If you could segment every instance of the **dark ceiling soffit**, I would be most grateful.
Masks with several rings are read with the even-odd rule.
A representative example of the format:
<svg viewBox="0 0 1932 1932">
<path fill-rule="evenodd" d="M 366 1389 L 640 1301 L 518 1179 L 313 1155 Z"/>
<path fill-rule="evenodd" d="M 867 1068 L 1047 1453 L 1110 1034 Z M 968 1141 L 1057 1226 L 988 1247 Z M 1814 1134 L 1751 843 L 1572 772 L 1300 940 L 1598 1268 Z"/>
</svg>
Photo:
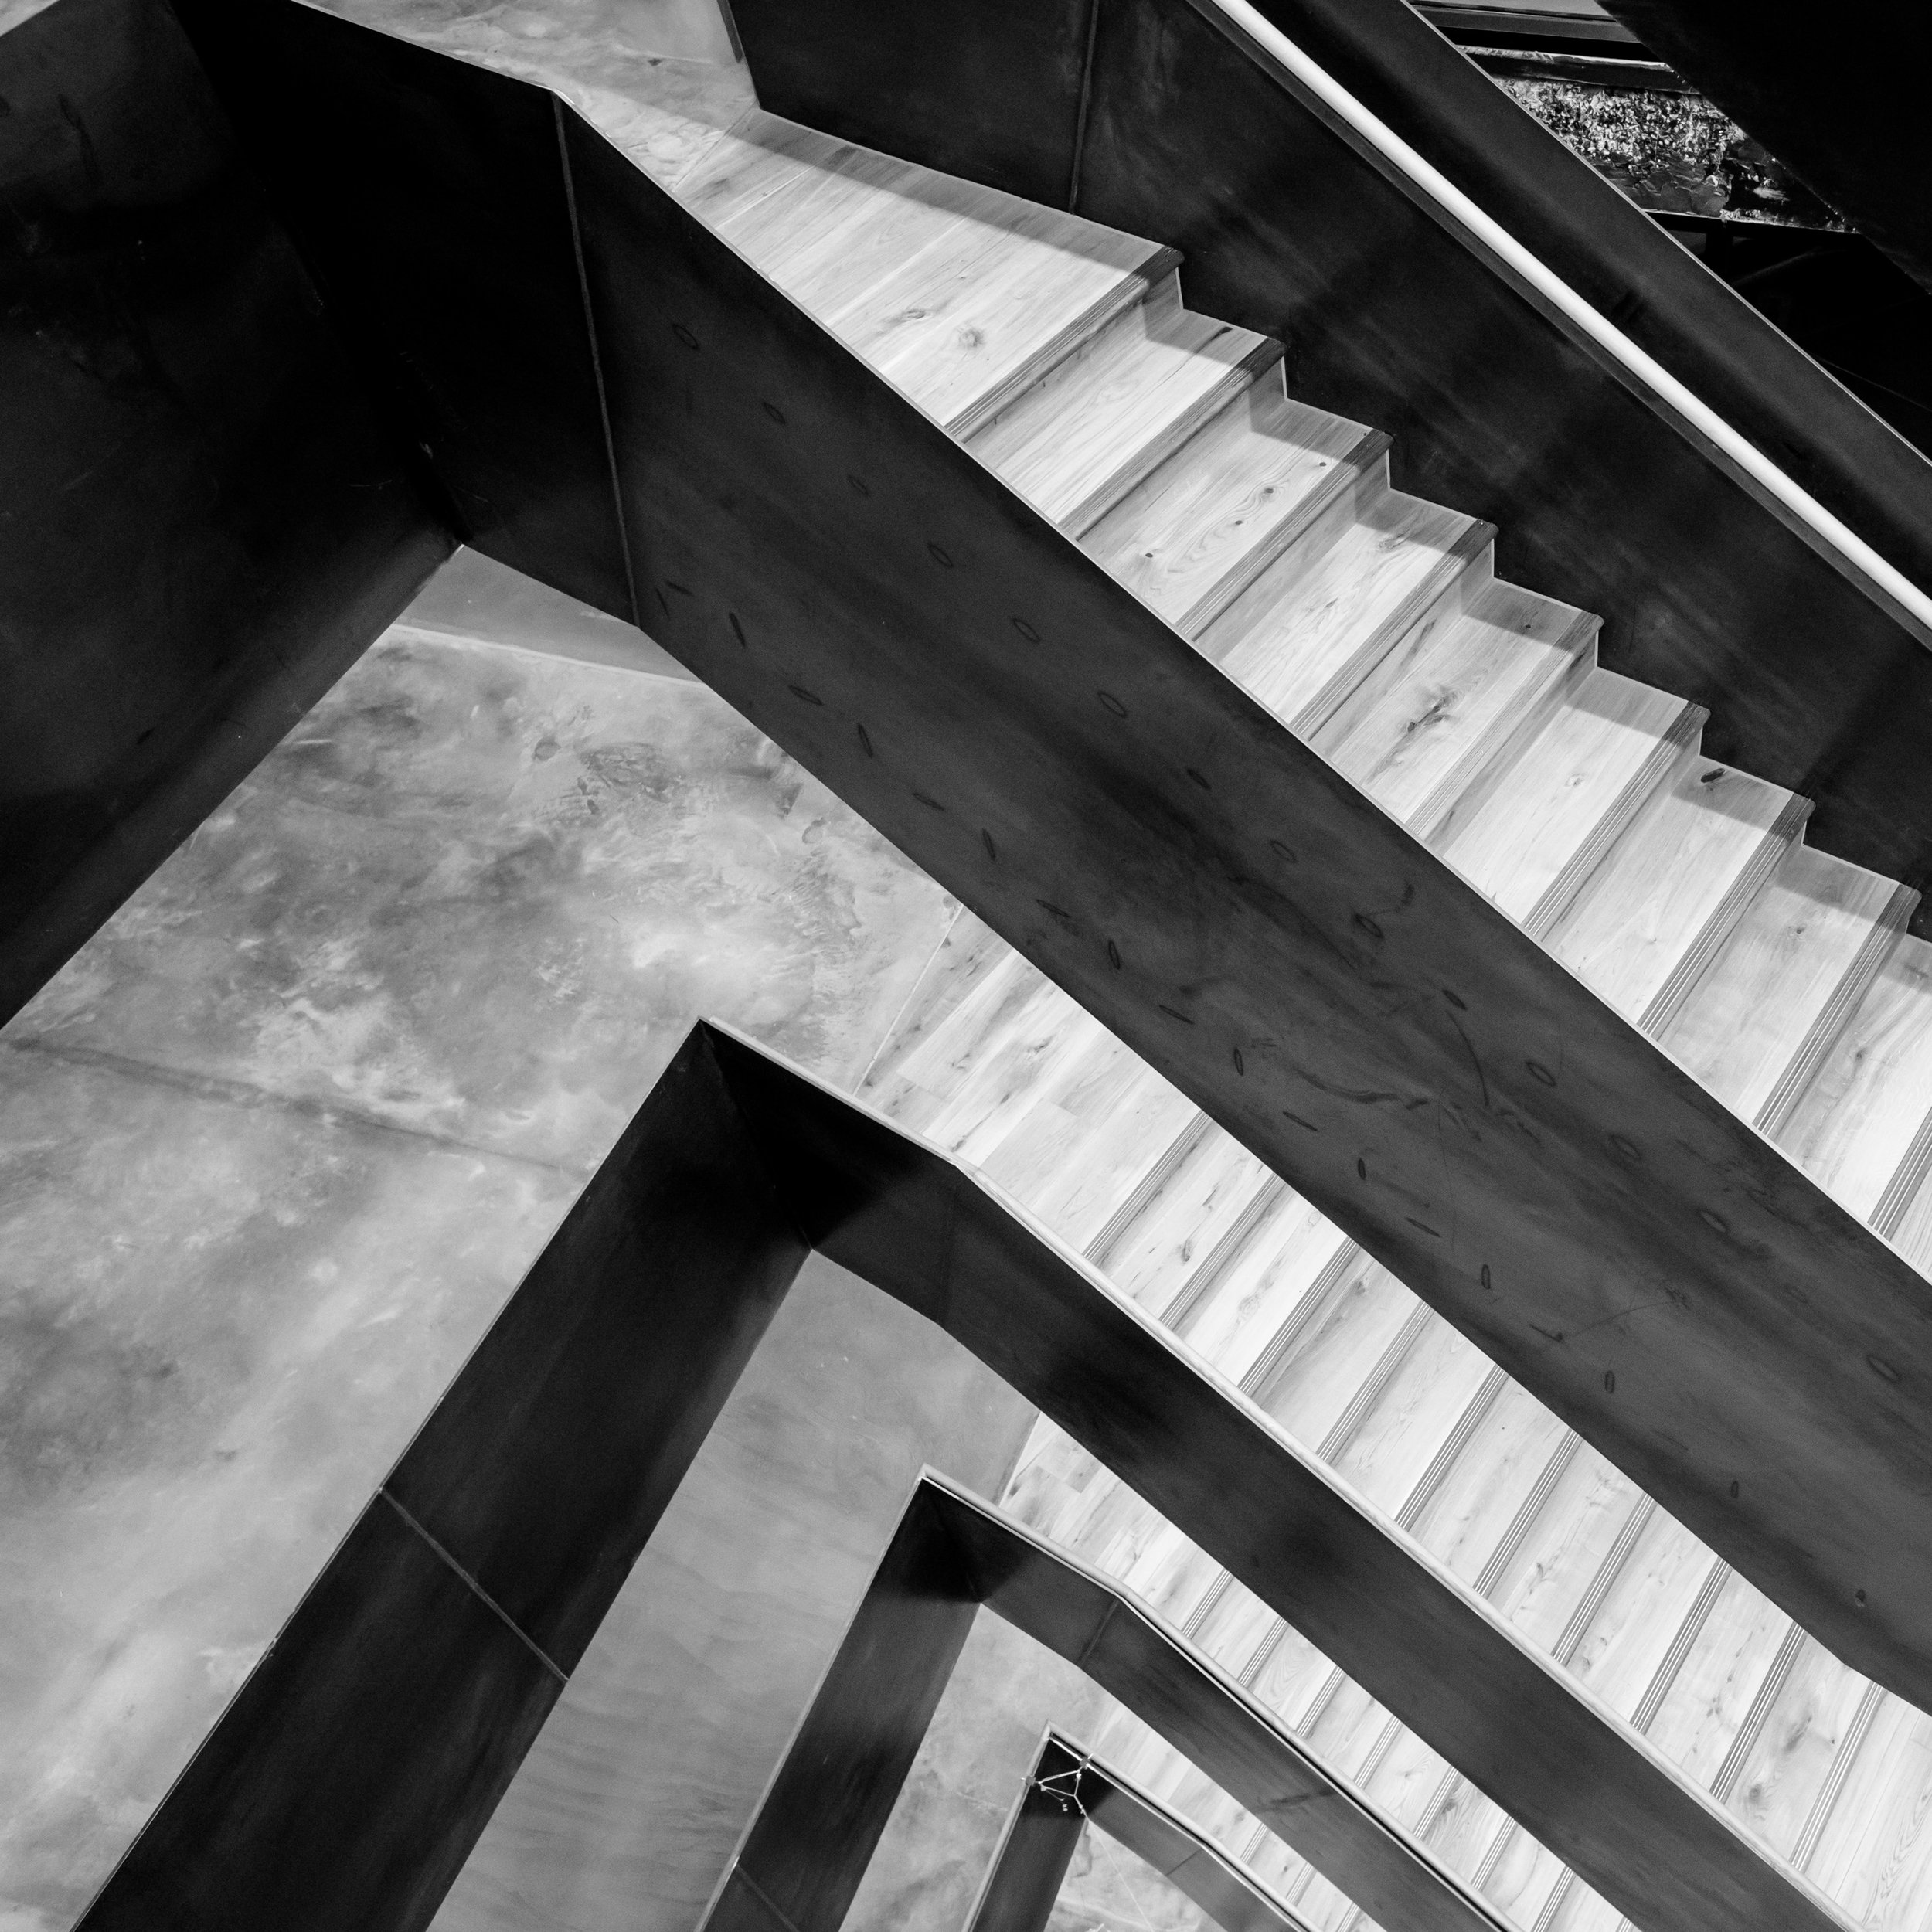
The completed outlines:
<svg viewBox="0 0 1932 1932">
<path fill-rule="evenodd" d="M 767 1932 L 772 1908 L 794 1932 L 838 1932 L 884 1829 L 981 1604 L 1078 1668 L 1176 1747 L 1208 1777 L 1290 1842 L 1318 1847 L 1312 1860 L 1362 1910 L 1392 1932 L 1505 1932 L 1505 1923 L 1413 1840 L 1324 1768 L 1245 1690 L 1109 1580 L 1014 1524 L 990 1505 L 929 1470 L 917 1483 L 894 1536 L 712 1900 L 705 1932 Z M 988 1917 L 983 1898 L 980 1917 L 1000 1932 L 1020 1932 L 1006 1917 Z M 1222 1867 L 1230 1882 L 1212 1893 L 1226 1903 L 1236 1893 L 1231 1868 Z M 1114 1821 L 1127 1833 L 1134 1828 L 1118 1797 Z M 1336 1842 L 1353 1838 L 1355 1847 L 1336 1857 Z"/>
<path fill-rule="evenodd" d="M 1049 1727 L 1008 1820 L 968 1923 L 968 1932 L 1044 1932 L 1056 1899 L 1038 1879 L 1052 1871 L 1056 1893 L 1083 1828 L 1090 1823 L 1168 1880 L 1225 1932 L 1311 1932 L 1306 1921 L 1175 1809 L 1127 1779 L 1079 1742 Z"/>
<path fill-rule="evenodd" d="M 1399 485 L 1498 525 L 1498 573 L 1601 614 L 1604 664 L 1707 706 L 1706 752 L 1814 798 L 1813 844 L 1914 886 L 1932 883 L 1932 774 L 1922 751 L 1932 709 L 1932 654 L 1890 608 L 1730 472 L 1603 358 L 1584 332 L 1554 321 L 1495 272 L 1457 225 L 1335 134 L 1321 109 L 1270 70 L 1206 0 L 940 0 L 910 12 L 876 0 L 736 0 L 739 24 L 767 107 L 890 152 L 1053 202 L 1077 159 L 1079 212 L 1180 248 L 1192 305 L 1287 342 L 1290 389 L 1303 400 L 1390 432 Z M 1264 0 L 1293 40 L 1335 58 L 1340 79 L 1591 302 L 1915 582 L 1932 585 L 1932 473 L 1921 456 L 1554 140 L 1397 0 Z M 992 69 L 988 50 L 1007 32 L 1072 36 L 1094 25 L 1087 65 L 1070 82 L 1048 63 Z"/>
<path fill-rule="evenodd" d="M 1826 563 L 1854 591 L 1879 608 L 1927 651 L 1932 651 L 1932 628 L 1821 529 L 1787 505 L 1707 435 L 1637 366 L 1590 335 L 1474 230 L 1468 227 L 1423 185 L 1271 53 L 1215 0 L 1184 0 L 1202 19 L 1257 65 L 1388 182 L 1478 259 L 1611 379 L 1628 390 L 1774 519 Z M 1849 409 L 1869 421 L 1872 441 L 1903 444 L 1903 440 L 1821 369 L 1818 378 L 1844 398 Z M 1781 450 L 1767 459 L 1779 467 L 1789 460 Z M 1604 319 L 1621 335 L 1621 325 L 1607 315 Z"/>
<path fill-rule="evenodd" d="M 942 1155 L 719 1028 L 701 1024 L 688 1039 L 560 1230 L 80 1923 L 90 1932 L 182 1922 L 221 1932 L 273 1923 L 284 1932 L 417 1932 L 429 1923 L 812 1245 L 939 1325 L 1122 1475 L 1621 1908 L 1656 1932 L 1819 1932 L 1838 1922 L 1807 1886 L 1766 1861 L 1726 1814 L 1598 1710 L 1478 1600 L 1358 1504 L 1266 1418 L 1209 1379 L 1157 1325 Z M 1191 1649 L 1098 1577 L 975 1514 L 957 1587 L 927 1594 L 893 1701 L 906 1764 L 965 1628 L 981 1601 L 1072 1658 L 1129 1702 L 1166 1686 L 1151 1719 L 1384 1924 L 1492 1929 L 1487 1910 Z M 843 1881 L 825 1859 L 794 1872 L 801 1893 L 828 1900 Z"/>
<path fill-rule="evenodd" d="M 603 423 L 615 455 L 631 565 L 658 638 L 1838 1655 L 1913 1701 L 1932 1706 L 1932 1287 L 1777 1151 L 1712 1097 L 570 111 L 563 110 L 574 242 L 592 313 Z M 274 17 L 277 60 L 294 60 L 319 31 L 334 51 L 327 114 L 291 111 L 283 179 L 326 207 L 339 149 L 366 141 L 359 46 L 383 50 L 372 100 L 400 112 L 402 97 L 383 37 L 284 0 L 247 11 Z M 440 259 L 411 340 L 431 354 L 436 301 L 466 329 L 492 306 L 493 257 Z M 528 90 L 461 62 L 414 49 L 409 86 L 426 95 L 422 119 L 451 76 L 466 115 L 487 123 L 494 86 L 515 116 Z M 387 184 L 390 228 L 437 228 L 446 177 L 402 172 Z M 466 351 L 445 373 L 513 381 L 543 346 L 509 338 Z M 1185 5 L 1206 46 L 1254 74 Z M 284 103 L 277 66 L 262 71 L 258 94 Z M 560 311 L 560 361 L 582 340 Z"/>
<path fill-rule="evenodd" d="M 1926 190 L 1932 146 L 1927 133 L 1924 93 L 1929 41 L 1923 9 L 1911 5 L 1865 9 L 1834 31 L 1805 8 L 1740 9 L 1706 0 L 1603 0 L 1604 7 L 1751 134 L 1778 154 L 1823 198 L 1842 211 L 1920 284 L 1932 290 L 1932 201 Z"/>
<path fill-rule="evenodd" d="M 1437 29 L 1477 11 L 1460 7 L 1413 9 L 1401 0 L 1257 0 L 1259 11 L 1540 260 L 1916 583 L 1932 587 L 1932 463 L 1812 359 L 1506 94 Z M 1628 42 L 1628 31 L 1607 17 L 1518 16 L 1558 30 L 1587 29 Z"/>
</svg>

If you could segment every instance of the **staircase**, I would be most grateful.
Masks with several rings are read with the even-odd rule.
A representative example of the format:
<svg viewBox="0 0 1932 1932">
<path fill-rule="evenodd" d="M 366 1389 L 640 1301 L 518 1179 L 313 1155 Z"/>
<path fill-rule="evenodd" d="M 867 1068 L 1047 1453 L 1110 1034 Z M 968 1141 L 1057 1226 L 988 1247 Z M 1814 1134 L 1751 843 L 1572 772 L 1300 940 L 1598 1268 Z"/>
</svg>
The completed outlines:
<svg viewBox="0 0 1932 1932">
<path fill-rule="evenodd" d="M 1597 666 L 1595 618 L 1493 576 L 1491 528 L 1391 488 L 1385 436 L 1292 400 L 1274 343 L 1185 309 L 1172 251 L 753 114 L 672 184 L 688 206 L 1575 973 L 1923 1268 L 1932 1247 L 1932 948 L 1903 934 L 1915 894 L 1804 845 L 1805 801 L 1702 755 L 1700 709 Z M 969 914 L 962 913 L 863 1082 L 862 1095 L 988 1172 L 1284 1423 L 1860 1922 L 1916 1928 L 1932 1917 L 1932 1721 L 1841 1665 Z M 1054 1430 L 1042 1425 L 1006 1501 L 1027 1522 L 1133 1585 L 1524 1928 L 1612 1927 L 1617 1916 L 1250 1596 Z M 1355 1925 L 1355 1909 L 1124 1718 L 1097 1746 L 1249 1862 L 1325 1931 Z"/>
</svg>

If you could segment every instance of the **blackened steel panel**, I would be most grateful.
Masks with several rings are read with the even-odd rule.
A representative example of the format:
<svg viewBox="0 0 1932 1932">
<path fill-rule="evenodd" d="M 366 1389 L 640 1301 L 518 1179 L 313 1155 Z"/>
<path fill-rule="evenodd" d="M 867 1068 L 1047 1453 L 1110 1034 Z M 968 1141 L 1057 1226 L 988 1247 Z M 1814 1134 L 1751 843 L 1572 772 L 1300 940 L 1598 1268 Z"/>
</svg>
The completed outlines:
<svg viewBox="0 0 1932 1932">
<path fill-rule="evenodd" d="M 1083 1805 L 1089 1795 L 1067 1772 L 1078 1770 L 1056 1738 L 1049 1736 L 1009 1815 L 968 1921 L 968 1932 L 1045 1932 L 1087 1818 Z M 1057 1788 L 1043 1783 L 1049 1777 L 1060 1780 Z"/>
<path fill-rule="evenodd" d="M 1026 0 L 1025 4 L 994 7 L 981 0 L 924 0 L 917 6 L 879 6 L 875 0 L 818 0 L 806 19 L 789 0 L 732 0 L 731 11 L 766 109 L 862 145 L 902 153 L 907 131 L 915 129 L 920 162 L 1053 206 L 1067 206 L 1073 186 L 1088 54 L 1097 0 Z"/>
<path fill-rule="evenodd" d="M 553 97 L 545 89 L 386 36 L 287 0 L 182 0 L 180 12 L 336 320 L 355 345 L 403 432 L 430 459 L 466 541 L 493 557 L 612 614 L 633 621 L 589 332 L 583 314 Z"/>
<path fill-rule="evenodd" d="M 1034 1774 L 1048 1789 L 1069 1791 L 1095 1826 L 1171 1881 L 1225 1932 L 1308 1932 L 1304 1920 L 1262 1890 L 1214 1844 L 1178 1813 L 1097 1760 L 1082 1747 L 1056 1735 L 1049 1735 Z"/>
<path fill-rule="evenodd" d="M 1851 1662 L 1906 1695 L 1932 1702 L 1932 1287 L 1930 1284 L 574 117 L 570 148 L 638 580 L 659 639 L 1743 1572 Z"/>
<path fill-rule="evenodd" d="M 561 1690 L 563 1680 L 386 1499 L 374 1499 L 79 1924 L 87 1932 L 149 1932 L 162 1925 L 225 1932 L 417 1932 L 428 1923 Z"/>
<path fill-rule="evenodd" d="M 62 0 L 0 37 L 0 1021 L 13 1013 L 294 723 L 407 600 L 452 545 L 365 397 L 288 240 L 277 226 L 187 41 L 162 0 Z"/>
<path fill-rule="evenodd" d="M 574 1668 L 808 1253 L 787 1216 L 713 1063 L 706 1035 L 687 1040 L 391 1476 L 386 1488 L 550 1658 L 566 1672 Z"/>
<path fill-rule="evenodd" d="M 795 1932 L 838 1932 L 972 1626 L 979 1592 L 931 1485 L 920 1483 L 736 1855 L 708 1923 L 716 1931 L 760 1927 L 774 1909 Z"/>
</svg>

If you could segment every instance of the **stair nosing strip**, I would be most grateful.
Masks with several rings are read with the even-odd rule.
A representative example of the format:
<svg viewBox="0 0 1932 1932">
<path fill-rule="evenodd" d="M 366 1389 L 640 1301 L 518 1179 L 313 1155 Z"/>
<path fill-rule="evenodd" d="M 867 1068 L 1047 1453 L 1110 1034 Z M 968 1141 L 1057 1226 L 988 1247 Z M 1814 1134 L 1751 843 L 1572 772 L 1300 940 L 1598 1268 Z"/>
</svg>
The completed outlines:
<svg viewBox="0 0 1932 1932">
<path fill-rule="evenodd" d="M 1679 761 L 1689 755 L 1709 715 L 1706 708 L 1685 700 L 1679 713 L 1587 835 L 1520 921 L 1523 930 L 1546 947 L 1549 934 L 1615 845 L 1645 804 L 1663 784 Z"/>
<path fill-rule="evenodd" d="M 1867 1219 L 1869 1226 L 1888 1240 L 1893 1240 L 1932 1168 L 1932 1111 L 1928 1111 L 1914 1133 L 1900 1161 Z"/>
<path fill-rule="evenodd" d="M 1439 554 L 1439 559 L 1394 607 L 1374 624 L 1346 660 L 1291 719 L 1283 720 L 1289 730 L 1305 740 L 1311 738 L 1366 677 L 1413 630 L 1426 621 L 1480 555 L 1493 546 L 1497 533 L 1495 526 L 1473 519 L 1469 526 Z"/>
<path fill-rule="evenodd" d="M 1179 267 L 1182 257 L 1179 250 L 1162 245 L 1147 260 L 1121 273 L 1117 282 L 1100 294 L 1078 315 L 1068 321 L 1010 373 L 970 403 L 961 406 L 942 425 L 955 440 L 962 443 L 1011 405 L 1077 348 L 1121 315 L 1145 301 L 1157 281 Z"/>
<path fill-rule="evenodd" d="M 1396 1516 L 1399 1527 L 1410 1532 L 1443 1487 L 1452 1468 L 1511 1380 L 1506 1371 L 1492 1363 L 1478 1387 L 1436 1451 Z"/>
<path fill-rule="evenodd" d="M 1386 1718 L 1384 1724 L 1356 1774 L 1349 1781 L 1366 1794 L 1371 1780 L 1389 1753 L 1404 1727 L 1392 1714 Z"/>
<path fill-rule="evenodd" d="M 1812 801 L 1793 793 L 1787 801 L 1698 930 L 1638 1019 L 1638 1029 L 1654 1038 L 1662 1032 L 1677 1015 L 1759 893 L 1765 888 L 1811 813 Z"/>
<path fill-rule="evenodd" d="M 1549 1932 L 1557 1915 L 1567 1900 L 1577 1881 L 1574 1870 L 1565 1866 L 1535 1920 L 1532 1932 Z"/>
<path fill-rule="evenodd" d="M 1640 1489 L 1637 1502 L 1563 1628 L 1552 1653 L 1556 1662 L 1568 1669 L 1596 1617 L 1633 1553 L 1635 1546 L 1656 1515 L 1658 1508 L 1653 1498 Z"/>
<path fill-rule="evenodd" d="M 1161 1320 L 1174 1332 L 1185 1339 L 1187 1324 L 1234 1264 L 1240 1253 L 1281 1200 L 1291 1192 L 1286 1182 L 1270 1172 L 1251 1200 L 1183 1282 L 1174 1300 L 1162 1311 Z"/>
<path fill-rule="evenodd" d="M 1345 1239 L 1340 1248 L 1322 1267 L 1238 1384 L 1243 1393 L 1260 1406 L 1264 1406 L 1271 1386 L 1284 1369 L 1308 1328 L 1336 1294 L 1365 1252 L 1357 1243 Z"/>
<path fill-rule="evenodd" d="M 1349 1402 L 1324 1437 L 1315 1453 L 1324 1464 L 1332 1464 L 1348 1444 L 1369 1411 L 1386 1391 L 1433 1318 L 1429 1307 L 1418 1300 L 1396 1333 L 1385 1346 Z"/>
<path fill-rule="evenodd" d="M 1184 611 L 1164 619 L 1179 634 L 1194 643 L 1272 566 L 1294 546 L 1344 490 L 1362 480 L 1375 463 L 1386 457 L 1393 444 L 1389 433 L 1371 427 L 1334 459 L 1328 471 L 1297 503 L 1264 541 L 1231 561 L 1230 566 Z"/>
<path fill-rule="evenodd" d="M 1791 1862 L 1799 1872 L 1804 1873 L 1815 1853 L 1886 1695 L 1881 1685 L 1868 1681 L 1852 1719 L 1835 1753 L 1825 1781 L 1815 1800 L 1791 1855 Z"/>
<path fill-rule="evenodd" d="M 1474 1587 L 1477 1594 L 1490 1601 L 1506 1569 L 1520 1549 L 1536 1520 L 1575 1459 L 1583 1444 L 1576 1431 L 1566 1429 L 1563 1438 L 1552 1451 L 1531 1489 L 1518 1507 L 1503 1535 L 1479 1572 Z"/>
<path fill-rule="evenodd" d="M 1235 1581 L 1232 1571 L 1221 1568 L 1201 1599 L 1180 1626 L 1183 1634 L 1192 1641 L 1195 1641 L 1207 1619 L 1225 1598 Z"/>
<path fill-rule="evenodd" d="M 1716 1605 L 1716 1600 L 1733 1575 L 1730 1566 L 1720 1559 L 1715 1559 L 1660 1662 L 1631 1719 L 1631 1728 L 1641 1734 L 1648 1733 Z"/>
<path fill-rule="evenodd" d="M 1726 1804 L 1751 1750 L 1754 1749 L 1771 1708 L 1788 1680 L 1808 1634 L 1794 1621 L 1790 1624 L 1723 1758 L 1709 1787 L 1713 1798 L 1720 1804 Z"/>
<path fill-rule="evenodd" d="M 1436 835 L 1444 818 L 1463 803 L 1475 787 L 1493 777 L 1499 783 L 1561 703 L 1566 687 L 1588 673 L 1591 642 L 1600 629 L 1601 620 L 1592 613 L 1582 611 L 1550 648 L 1568 653 L 1569 661 L 1557 668 L 1525 716 L 1514 719 L 1493 744 L 1484 740 L 1469 747 L 1405 821 L 1406 827 L 1425 844 Z"/>
<path fill-rule="evenodd" d="M 1920 896 L 1913 889 L 1899 884 L 1863 941 L 1757 1114 L 1753 1124 L 1767 1138 L 1777 1139 L 1883 969 L 1904 931 Z"/>
<path fill-rule="evenodd" d="M 1172 419 L 1157 435 L 1120 463 L 1109 475 L 1060 520 L 1060 528 L 1077 542 L 1146 478 L 1247 393 L 1285 354 L 1282 345 L 1270 338 L 1264 338 L 1259 345 L 1226 367 L 1223 375 Z"/>
<path fill-rule="evenodd" d="M 1214 1124 L 1209 1117 L 1198 1110 L 1179 1134 L 1175 1136 L 1140 1181 L 1083 1249 L 1083 1257 L 1104 1270 L 1106 1256 L 1196 1149 Z"/>
</svg>

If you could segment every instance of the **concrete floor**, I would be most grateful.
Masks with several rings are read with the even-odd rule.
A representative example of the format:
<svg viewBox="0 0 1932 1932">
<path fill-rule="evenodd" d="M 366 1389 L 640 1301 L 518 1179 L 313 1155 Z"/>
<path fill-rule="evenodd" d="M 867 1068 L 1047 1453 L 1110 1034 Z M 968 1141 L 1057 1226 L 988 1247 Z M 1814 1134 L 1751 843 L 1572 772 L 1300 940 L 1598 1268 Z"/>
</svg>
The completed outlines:
<svg viewBox="0 0 1932 1932">
<path fill-rule="evenodd" d="M 854 1083 L 953 913 L 947 896 L 709 692 L 690 682 L 398 628 L 383 640 L 3 1034 L 0 1049 L 0 1928 L 19 1932 L 68 1924 L 160 1797 L 701 1012 L 729 1019 L 829 1080 Z"/>
</svg>

